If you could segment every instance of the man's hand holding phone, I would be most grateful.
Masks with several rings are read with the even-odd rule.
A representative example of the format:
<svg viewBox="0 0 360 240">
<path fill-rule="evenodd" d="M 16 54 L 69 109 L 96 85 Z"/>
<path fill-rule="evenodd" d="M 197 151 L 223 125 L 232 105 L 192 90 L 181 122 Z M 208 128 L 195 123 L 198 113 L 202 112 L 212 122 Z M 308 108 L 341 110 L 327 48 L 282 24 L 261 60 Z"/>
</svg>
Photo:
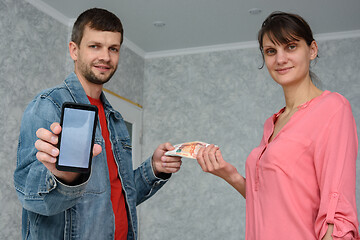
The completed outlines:
<svg viewBox="0 0 360 240">
<path fill-rule="evenodd" d="M 80 173 L 74 172 L 61 171 L 57 170 L 56 165 L 57 158 L 59 154 L 59 150 L 57 146 L 58 144 L 58 137 L 62 129 L 59 123 L 54 123 L 50 126 L 50 130 L 45 129 L 41 128 L 37 130 L 36 135 L 39 139 L 35 142 L 35 146 L 38 151 L 36 155 L 37 159 L 44 164 L 46 168 L 50 171 L 60 180 L 66 184 L 70 184 L 75 181 L 80 175 Z M 102 150 L 100 145 L 94 143 L 93 150 L 93 157 L 101 153 Z"/>
</svg>

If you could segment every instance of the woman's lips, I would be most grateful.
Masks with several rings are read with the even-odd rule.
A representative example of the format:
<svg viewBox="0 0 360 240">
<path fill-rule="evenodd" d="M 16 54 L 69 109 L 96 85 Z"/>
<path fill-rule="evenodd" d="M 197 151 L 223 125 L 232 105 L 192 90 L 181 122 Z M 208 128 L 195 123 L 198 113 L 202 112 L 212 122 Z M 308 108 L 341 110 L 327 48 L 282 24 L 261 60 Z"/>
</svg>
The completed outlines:
<svg viewBox="0 0 360 240">
<path fill-rule="evenodd" d="M 293 68 L 291 67 L 285 67 L 283 68 L 279 68 L 274 70 L 280 74 L 284 74 L 288 72 Z"/>
</svg>

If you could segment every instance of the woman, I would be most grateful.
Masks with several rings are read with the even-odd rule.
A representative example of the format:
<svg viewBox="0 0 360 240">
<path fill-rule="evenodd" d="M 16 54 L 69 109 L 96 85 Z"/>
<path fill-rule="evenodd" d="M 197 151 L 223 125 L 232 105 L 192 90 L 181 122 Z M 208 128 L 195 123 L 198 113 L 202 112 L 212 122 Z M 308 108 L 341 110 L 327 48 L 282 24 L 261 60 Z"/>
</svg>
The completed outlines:
<svg viewBox="0 0 360 240">
<path fill-rule="evenodd" d="M 261 144 L 251 152 L 246 162 L 246 179 L 238 173 L 235 167 L 224 161 L 219 148 L 213 145 L 200 149 L 197 160 L 202 169 L 224 179 L 246 198 L 246 240 L 275 240 L 350 239 L 360 239 L 359 233 L 355 195 L 356 182 L 355 177 L 358 142 L 355 123 L 349 102 L 340 94 L 321 90 L 313 84 L 310 72 L 310 62 L 317 57 L 318 48 L 308 24 L 298 15 L 274 11 L 263 23 L 258 35 L 259 46 L 265 64 L 271 76 L 283 89 L 286 105 L 283 109 L 266 120 Z"/>
</svg>

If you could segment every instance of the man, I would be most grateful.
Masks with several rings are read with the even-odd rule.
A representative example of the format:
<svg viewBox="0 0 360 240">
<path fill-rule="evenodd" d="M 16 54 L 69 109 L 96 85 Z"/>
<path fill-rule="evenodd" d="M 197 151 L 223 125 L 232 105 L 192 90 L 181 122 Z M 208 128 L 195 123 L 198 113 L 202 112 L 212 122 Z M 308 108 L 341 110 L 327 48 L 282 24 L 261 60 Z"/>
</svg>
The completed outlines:
<svg viewBox="0 0 360 240">
<path fill-rule="evenodd" d="M 181 159 L 176 157 L 168 157 L 163 154 L 174 147 L 167 143 L 161 144 L 150 157 L 136 170 L 132 169 L 130 138 L 121 115 L 112 108 L 102 92 L 103 84 L 110 80 L 117 68 L 120 48 L 123 38 L 123 30 L 121 22 L 115 15 L 105 10 L 94 8 L 86 11 L 80 15 L 74 25 L 69 49 L 71 57 L 74 61 L 75 69 L 61 85 L 44 91 L 29 104 L 23 116 L 19 139 L 17 167 L 14 174 L 15 187 L 23 207 L 23 226 L 22 233 L 24 239 L 112 239 L 137 239 L 137 225 L 136 206 L 155 194 L 166 182 L 172 174 L 180 169 Z M 59 122 L 62 103 L 71 101 L 96 105 L 99 109 L 99 125 L 96 132 L 91 174 L 82 174 L 56 170 L 55 163 L 60 150 L 56 147 L 61 129 Z"/>
</svg>

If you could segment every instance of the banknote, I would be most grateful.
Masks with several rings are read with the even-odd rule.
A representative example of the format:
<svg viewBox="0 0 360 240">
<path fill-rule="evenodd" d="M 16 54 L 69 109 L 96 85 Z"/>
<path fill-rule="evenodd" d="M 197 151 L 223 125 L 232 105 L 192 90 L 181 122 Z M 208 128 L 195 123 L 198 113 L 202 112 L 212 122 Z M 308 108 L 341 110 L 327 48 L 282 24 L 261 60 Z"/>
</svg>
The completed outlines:
<svg viewBox="0 0 360 240">
<path fill-rule="evenodd" d="M 175 149 L 171 151 L 166 152 L 165 155 L 170 156 L 177 156 L 189 158 L 196 159 L 197 154 L 200 148 L 208 146 L 209 144 L 199 141 L 195 141 L 191 142 L 188 142 L 174 145 Z"/>
</svg>

